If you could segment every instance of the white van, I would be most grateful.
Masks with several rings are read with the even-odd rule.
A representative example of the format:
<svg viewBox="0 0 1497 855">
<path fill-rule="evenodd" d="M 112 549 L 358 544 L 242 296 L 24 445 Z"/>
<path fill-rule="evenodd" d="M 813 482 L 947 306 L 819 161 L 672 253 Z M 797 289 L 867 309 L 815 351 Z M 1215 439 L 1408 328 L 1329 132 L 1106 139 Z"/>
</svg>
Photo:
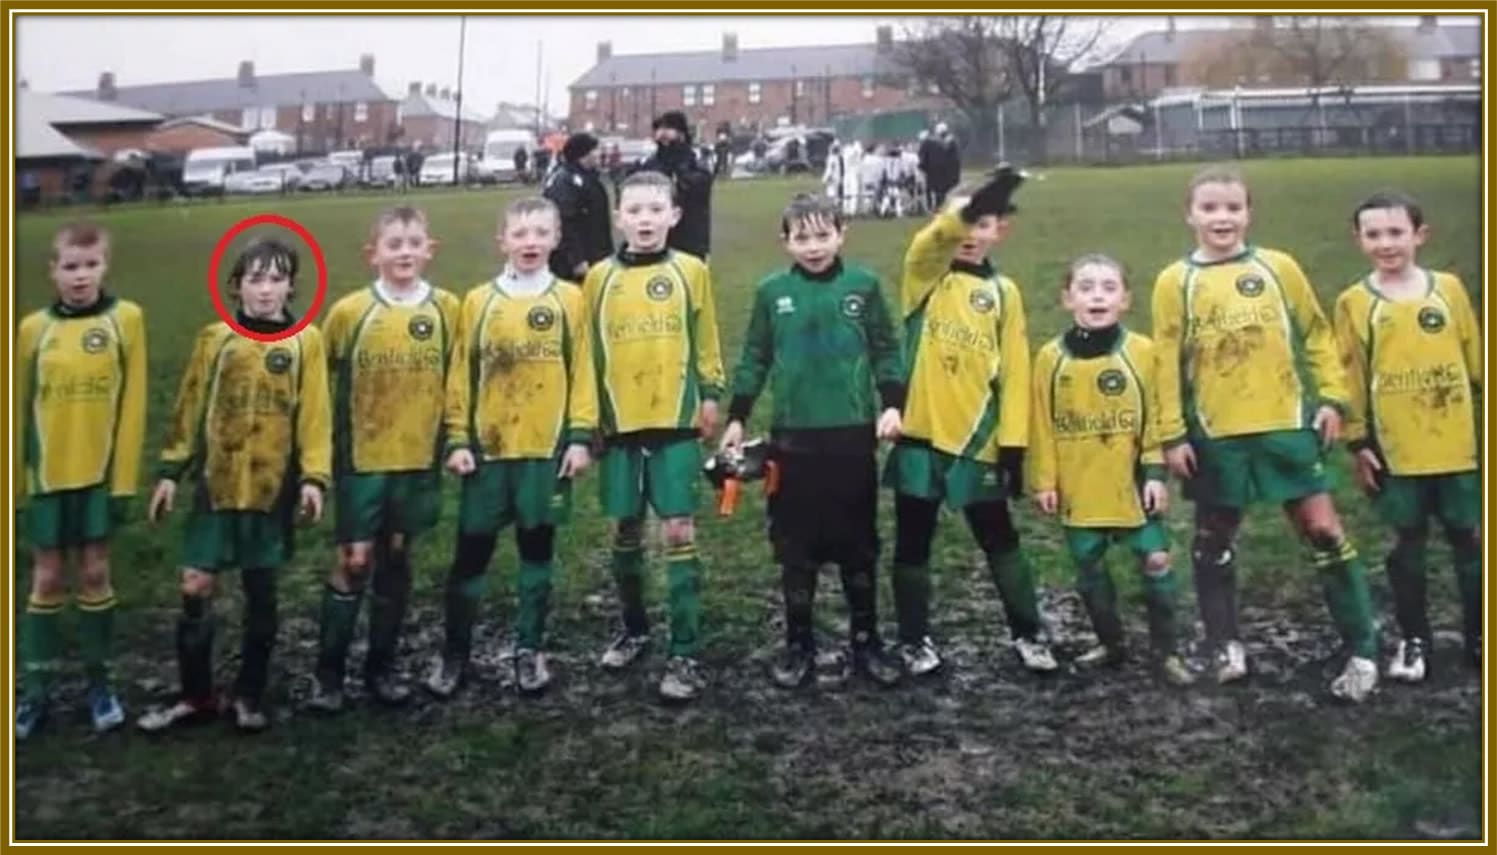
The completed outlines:
<svg viewBox="0 0 1497 855">
<path fill-rule="evenodd" d="M 200 148 L 191 150 L 184 161 L 182 180 L 185 191 L 188 195 L 213 195 L 224 193 L 226 177 L 239 172 L 256 170 L 256 151 L 246 146 Z"/>
<path fill-rule="evenodd" d="M 531 157 L 538 146 L 533 132 L 517 129 L 491 131 L 487 135 L 478 172 L 488 180 L 495 181 L 516 181 L 520 177 L 515 174 L 514 156 L 517 149 L 524 148 Z"/>
</svg>

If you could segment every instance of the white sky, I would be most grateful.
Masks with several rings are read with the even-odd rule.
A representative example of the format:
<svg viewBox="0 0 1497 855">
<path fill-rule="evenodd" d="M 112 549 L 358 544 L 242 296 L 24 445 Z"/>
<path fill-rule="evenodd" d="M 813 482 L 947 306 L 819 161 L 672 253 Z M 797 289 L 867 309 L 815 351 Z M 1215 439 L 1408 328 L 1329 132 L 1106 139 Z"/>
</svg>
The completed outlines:
<svg viewBox="0 0 1497 855">
<path fill-rule="evenodd" d="M 360 53 L 375 54 L 377 80 L 399 98 L 411 81 L 434 82 L 440 87 L 457 87 L 458 17 L 177 16 L 165 17 L 17 15 L 15 67 L 35 91 L 94 89 L 101 71 L 114 71 L 118 86 L 235 76 L 240 60 L 252 60 L 258 74 L 357 68 Z M 897 19 L 868 17 L 693 16 L 608 17 L 596 16 L 500 17 L 468 16 L 464 62 L 464 106 L 487 116 L 500 100 L 533 103 L 537 87 L 537 45 L 541 45 L 543 83 L 553 115 L 566 113 L 566 87 L 594 64 L 597 42 L 611 40 L 615 54 L 719 49 L 723 32 L 737 32 L 741 48 L 872 42 L 876 25 Z M 1162 17 L 1115 18 L 1108 39 L 1118 46 L 1139 32 L 1163 27 Z M 1230 19 L 1177 16 L 1180 27 L 1219 25 Z"/>
</svg>

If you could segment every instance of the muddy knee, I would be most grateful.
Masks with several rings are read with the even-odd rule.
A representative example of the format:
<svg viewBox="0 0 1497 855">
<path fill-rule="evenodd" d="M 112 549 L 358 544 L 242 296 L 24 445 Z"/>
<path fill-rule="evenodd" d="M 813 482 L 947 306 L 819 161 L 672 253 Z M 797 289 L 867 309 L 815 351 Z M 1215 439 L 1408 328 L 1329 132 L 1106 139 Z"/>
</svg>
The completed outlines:
<svg viewBox="0 0 1497 855">
<path fill-rule="evenodd" d="M 335 587 L 340 587 L 345 591 L 363 587 L 372 569 L 372 551 L 367 544 L 353 544 L 341 547 L 339 551 L 339 561 L 334 576 Z"/>
<path fill-rule="evenodd" d="M 207 599 L 213 595 L 215 588 L 215 578 L 212 574 L 194 569 L 188 569 L 183 571 L 181 583 L 181 593 L 183 597 L 198 599 Z"/>
<path fill-rule="evenodd" d="M 694 543 L 694 521 L 688 517 L 680 517 L 664 520 L 662 524 L 662 533 L 667 546 L 684 546 Z"/>
<path fill-rule="evenodd" d="M 1170 558 L 1169 553 L 1162 551 L 1157 551 L 1146 554 L 1143 563 L 1143 571 L 1146 576 L 1157 577 L 1167 574 L 1170 570 Z"/>
<path fill-rule="evenodd" d="M 31 584 L 31 593 L 34 598 L 50 601 L 63 597 L 65 593 L 62 554 L 57 550 L 38 550 L 34 559 Z"/>
</svg>

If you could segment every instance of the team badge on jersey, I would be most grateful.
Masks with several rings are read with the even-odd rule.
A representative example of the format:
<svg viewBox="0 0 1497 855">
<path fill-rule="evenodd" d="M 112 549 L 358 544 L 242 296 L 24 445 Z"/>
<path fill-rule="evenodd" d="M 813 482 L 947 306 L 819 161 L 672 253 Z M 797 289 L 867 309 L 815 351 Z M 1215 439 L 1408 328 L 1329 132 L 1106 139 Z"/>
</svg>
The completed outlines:
<svg viewBox="0 0 1497 855">
<path fill-rule="evenodd" d="M 1245 273 L 1238 277 L 1235 284 L 1239 293 L 1246 297 L 1256 297 L 1262 294 L 1265 287 L 1265 283 L 1262 277 L 1254 273 Z"/>
<path fill-rule="evenodd" d="M 794 302 L 792 297 L 788 296 L 779 296 L 776 301 L 776 310 L 777 314 L 794 314 Z"/>
<path fill-rule="evenodd" d="M 1446 317 L 1440 309 L 1432 306 L 1428 306 L 1421 309 L 1416 318 L 1421 329 L 1430 334 L 1439 333 L 1446 325 Z"/>
<path fill-rule="evenodd" d="M 645 288 L 647 296 L 653 300 L 662 302 L 670 298 L 673 291 L 673 284 L 670 279 L 662 276 L 651 279 L 648 283 Z"/>
<path fill-rule="evenodd" d="M 1128 386 L 1126 375 L 1120 369 L 1107 369 L 1097 376 L 1097 387 L 1101 393 L 1108 396 L 1117 396 L 1123 394 Z"/>
<path fill-rule="evenodd" d="M 555 313 L 549 306 L 537 305 L 530 310 L 527 315 L 527 323 L 531 329 L 540 332 L 544 332 L 551 329 L 555 323 Z"/>
<path fill-rule="evenodd" d="M 412 318 L 408 325 L 408 332 L 415 339 L 419 341 L 425 341 L 431 338 L 435 328 L 435 324 L 431 318 L 424 316 L 417 316 Z"/>
<path fill-rule="evenodd" d="M 278 347 L 270 350 L 265 356 L 265 368 L 269 373 L 278 375 L 286 373 L 290 368 L 293 360 L 291 352 L 285 348 Z"/>
<path fill-rule="evenodd" d="M 866 300 L 863 295 L 854 293 L 844 296 L 841 301 L 840 306 L 841 311 L 844 316 L 851 319 L 859 319 L 863 317 L 866 307 Z"/>
<path fill-rule="evenodd" d="M 985 289 L 975 288 L 969 292 L 969 304 L 977 312 L 986 314 L 992 312 L 996 306 L 996 302 L 993 295 Z"/>
<path fill-rule="evenodd" d="M 85 352 L 93 354 L 101 352 L 108 346 L 109 340 L 108 334 L 103 328 L 95 327 L 88 330 L 82 335 L 82 346 Z"/>
</svg>

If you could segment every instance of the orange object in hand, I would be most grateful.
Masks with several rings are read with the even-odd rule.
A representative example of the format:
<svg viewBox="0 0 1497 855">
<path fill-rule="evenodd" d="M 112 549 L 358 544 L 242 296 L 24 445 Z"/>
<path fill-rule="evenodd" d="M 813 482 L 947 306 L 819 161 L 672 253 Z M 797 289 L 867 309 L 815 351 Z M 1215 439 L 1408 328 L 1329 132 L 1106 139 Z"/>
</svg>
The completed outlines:
<svg viewBox="0 0 1497 855">
<path fill-rule="evenodd" d="M 724 481 L 719 502 L 719 516 L 729 516 L 734 512 L 739 497 L 741 481 L 736 478 L 729 478 Z"/>
</svg>

